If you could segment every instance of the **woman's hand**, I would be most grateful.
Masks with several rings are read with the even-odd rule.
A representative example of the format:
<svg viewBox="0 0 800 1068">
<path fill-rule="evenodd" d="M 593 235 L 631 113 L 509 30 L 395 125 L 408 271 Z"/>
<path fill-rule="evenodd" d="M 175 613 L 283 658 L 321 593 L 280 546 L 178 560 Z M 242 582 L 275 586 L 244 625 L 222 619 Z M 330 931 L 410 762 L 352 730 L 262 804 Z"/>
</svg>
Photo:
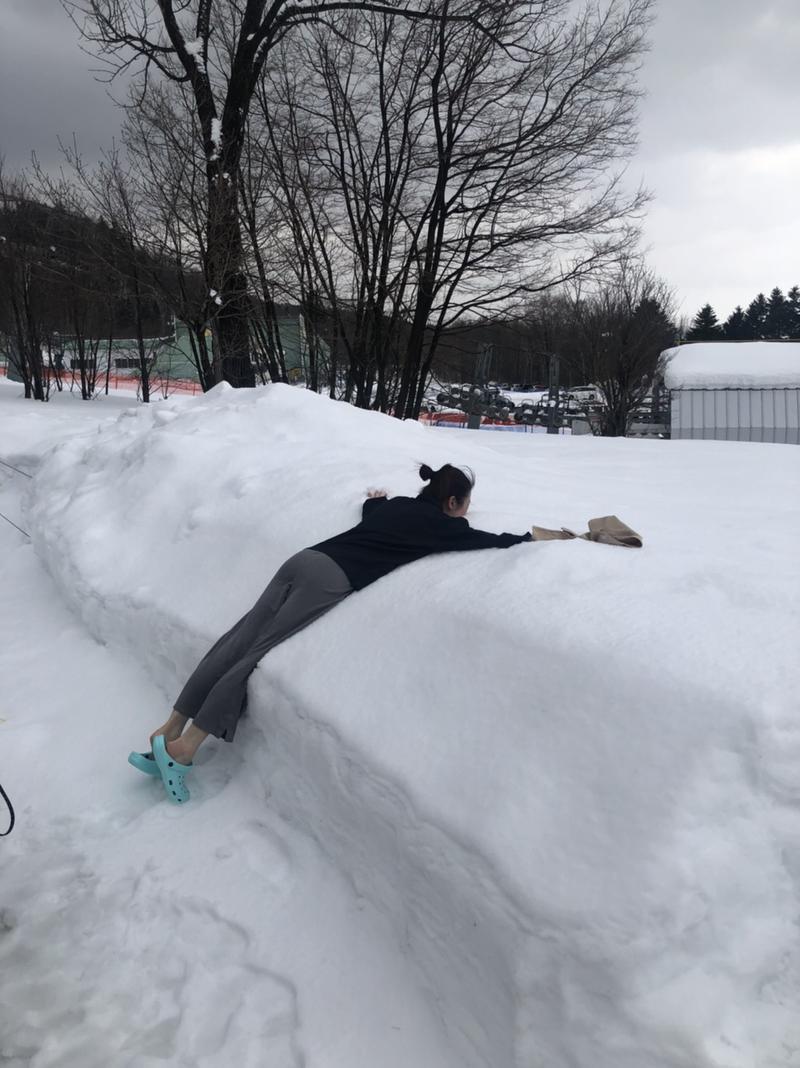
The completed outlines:
<svg viewBox="0 0 800 1068">
<path fill-rule="evenodd" d="M 367 491 L 367 498 L 380 498 L 387 497 L 388 495 L 387 491 L 383 490 L 371 489 Z"/>
<path fill-rule="evenodd" d="M 565 540 L 571 540 L 578 537 L 575 533 L 567 528 L 554 529 L 544 528 L 534 525 L 531 529 L 531 534 L 534 541 Z"/>
</svg>

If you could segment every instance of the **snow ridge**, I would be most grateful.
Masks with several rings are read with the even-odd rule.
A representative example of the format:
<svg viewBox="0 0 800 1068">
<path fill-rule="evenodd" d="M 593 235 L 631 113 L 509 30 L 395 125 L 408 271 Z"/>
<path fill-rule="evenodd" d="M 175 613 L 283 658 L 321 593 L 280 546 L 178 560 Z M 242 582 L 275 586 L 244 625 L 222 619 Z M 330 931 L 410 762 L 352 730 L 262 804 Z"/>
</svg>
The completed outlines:
<svg viewBox="0 0 800 1068">
<path fill-rule="evenodd" d="M 252 602 L 271 573 L 292 552 L 350 524 L 366 485 L 414 492 L 414 462 L 457 459 L 479 470 L 475 525 L 522 530 L 533 518 L 548 526 L 608 511 L 609 497 L 645 536 L 649 551 L 635 554 L 580 542 L 426 560 L 383 579 L 271 653 L 253 676 L 251 708 L 233 747 L 218 747 L 213 763 L 231 766 L 252 797 L 312 836 L 351 881 L 356 895 L 384 911 L 399 952 L 413 961 L 440 1014 L 460 1065 L 505 1068 L 541 1063 L 556 1068 L 783 1068 L 800 1038 L 792 1007 L 800 960 L 795 944 L 800 874 L 790 859 L 800 836 L 783 742 L 796 737 L 788 696 L 796 691 L 797 601 L 788 593 L 798 574 L 789 552 L 798 518 L 785 486 L 794 458 L 729 443 L 498 441 L 407 426 L 284 386 L 238 394 L 220 389 L 194 404 L 141 412 L 51 455 L 35 480 L 31 519 L 36 546 L 66 596 L 98 638 L 136 652 L 166 695 L 173 694 L 208 644 Z M 209 813 L 232 788 L 230 777 L 197 773 L 195 798 Z M 766 549 L 757 529 L 743 528 L 738 502 L 745 488 L 772 537 Z M 769 651 L 753 646 L 750 633 L 771 633 Z M 692 515 L 692 538 L 675 516 Z"/>
</svg>

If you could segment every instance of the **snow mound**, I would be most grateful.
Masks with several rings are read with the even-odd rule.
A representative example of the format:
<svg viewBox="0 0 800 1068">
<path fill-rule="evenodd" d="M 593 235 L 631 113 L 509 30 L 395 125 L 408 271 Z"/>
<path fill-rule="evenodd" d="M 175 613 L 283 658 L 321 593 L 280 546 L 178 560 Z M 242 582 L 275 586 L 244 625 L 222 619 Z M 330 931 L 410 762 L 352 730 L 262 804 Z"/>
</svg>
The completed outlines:
<svg viewBox="0 0 800 1068">
<path fill-rule="evenodd" d="M 691 343 L 666 350 L 661 356 L 666 360 L 665 383 L 669 389 L 709 388 L 800 388 L 800 342 L 753 341 L 749 342 L 705 342 Z"/>
<path fill-rule="evenodd" d="M 468 463 L 478 475 L 470 520 L 483 529 L 523 531 L 533 523 L 579 527 L 593 516 L 616 512 L 645 536 L 641 553 L 574 541 L 428 558 L 380 580 L 268 655 L 252 678 L 250 713 L 236 736 L 244 767 L 272 808 L 318 841 L 363 897 L 385 912 L 399 951 L 418 965 L 464 1066 L 556 1068 L 771 1068 L 792 1065 L 800 1037 L 795 1009 L 800 962 L 797 940 L 800 830 L 798 685 L 798 555 L 797 450 L 714 442 L 653 442 L 441 432 L 346 406 L 287 386 L 250 391 L 219 387 L 201 399 L 134 411 L 52 452 L 35 478 L 29 520 L 38 552 L 93 634 L 133 650 L 170 697 L 214 638 L 247 609 L 286 556 L 355 523 L 368 486 L 415 494 L 418 463 Z M 197 774 L 192 794 L 213 828 L 217 786 Z"/>
</svg>

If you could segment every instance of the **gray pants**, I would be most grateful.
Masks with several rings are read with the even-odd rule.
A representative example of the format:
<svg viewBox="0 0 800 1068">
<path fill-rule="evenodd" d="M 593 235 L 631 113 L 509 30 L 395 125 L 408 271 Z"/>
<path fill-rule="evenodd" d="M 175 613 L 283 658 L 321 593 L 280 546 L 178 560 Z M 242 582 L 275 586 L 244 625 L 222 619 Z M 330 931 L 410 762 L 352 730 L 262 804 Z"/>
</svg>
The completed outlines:
<svg viewBox="0 0 800 1068">
<path fill-rule="evenodd" d="M 305 548 L 283 564 L 252 609 L 218 640 L 201 661 L 185 685 L 174 705 L 175 710 L 192 719 L 197 727 L 217 737 L 232 741 L 240 718 L 246 707 L 248 678 L 258 663 L 270 649 L 299 631 L 333 607 L 353 591 L 343 570 L 324 553 Z"/>
</svg>

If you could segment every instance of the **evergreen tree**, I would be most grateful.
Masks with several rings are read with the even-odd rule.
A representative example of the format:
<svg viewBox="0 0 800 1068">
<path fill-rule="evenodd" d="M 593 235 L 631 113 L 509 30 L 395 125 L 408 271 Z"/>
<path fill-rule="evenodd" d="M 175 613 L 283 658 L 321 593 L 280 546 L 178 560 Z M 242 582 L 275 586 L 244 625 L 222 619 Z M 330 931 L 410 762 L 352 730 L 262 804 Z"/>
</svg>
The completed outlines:
<svg viewBox="0 0 800 1068">
<path fill-rule="evenodd" d="M 766 328 L 766 337 L 777 339 L 789 336 L 790 320 L 789 305 L 780 288 L 775 287 L 771 292 L 767 305 Z"/>
<path fill-rule="evenodd" d="M 788 324 L 788 336 L 793 339 L 800 340 L 800 287 L 795 285 L 787 292 Z"/>
<path fill-rule="evenodd" d="M 768 303 L 763 293 L 760 293 L 751 303 L 746 312 L 747 327 L 750 332 L 750 337 L 757 339 L 762 339 L 766 337 L 768 309 Z"/>
<path fill-rule="evenodd" d="M 634 309 L 632 321 L 641 336 L 646 337 L 651 348 L 661 351 L 676 344 L 678 337 L 677 328 L 665 305 L 665 297 L 659 299 L 647 296 L 641 299 Z"/>
<path fill-rule="evenodd" d="M 748 330 L 748 325 L 745 314 L 741 306 L 737 305 L 734 310 L 723 325 L 722 330 L 725 340 L 734 341 L 750 339 L 751 335 Z"/>
<path fill-rule="evenodd" d="M 722 335 L 722 330 L 715 313 L 710 304 L 706 304 L 700 310 L 695 317 L 687 334 L 687 341 L 707 341 L 720 339 Z"/>
</svg>

